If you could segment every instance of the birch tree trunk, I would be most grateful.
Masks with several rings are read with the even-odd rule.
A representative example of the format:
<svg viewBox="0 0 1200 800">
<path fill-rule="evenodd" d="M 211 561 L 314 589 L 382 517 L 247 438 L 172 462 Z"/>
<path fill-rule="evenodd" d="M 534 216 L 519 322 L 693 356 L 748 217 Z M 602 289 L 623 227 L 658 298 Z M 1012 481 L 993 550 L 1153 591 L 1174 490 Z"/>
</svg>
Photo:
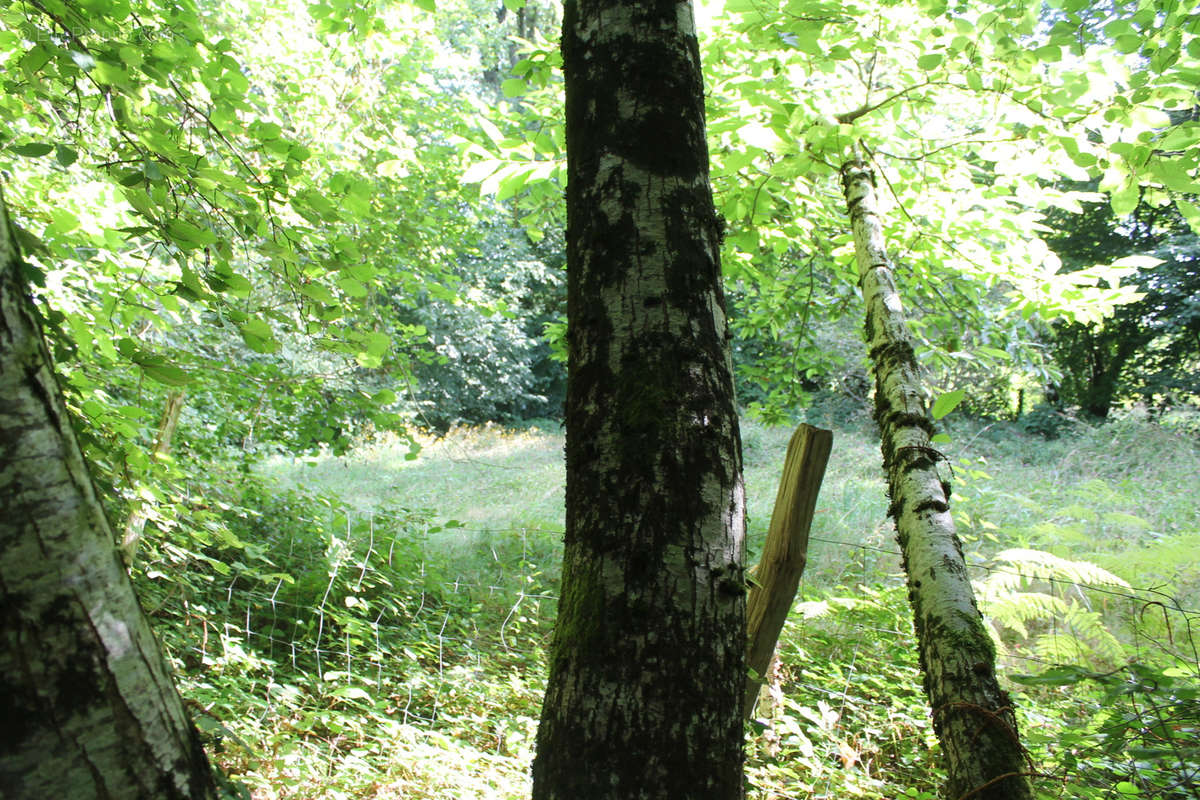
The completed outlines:
<svg viewBox="0 0 1200 800">
<path fill-rule="evenodd" d="M 744 506 L 740 446 L 719 261 L 720 229 L 711 198 L 698 47 L 690 4 L 567 0 L 563 33 L 568 161 L 567 222 L 569 357 L 566 427 L 566 539 L 560 604 L 533 771 L 535 800 L 727 799 L 742 796 L 742 696 L 745 680 Z"/>
<path fill-rule="evenodd" d="M 1012 701 L 997 683 L 994 646 L 978 610 L 948 504 L 948 491 L 936 469 L 941 455 L 929 445 L 933 427 L 926 410 L 912 339 L 903 313 L 876 208 L 873 173 L 868 165 L 853 161 L 842 166 L 842 183 L 852 224 L 866 315 L 866 337 L 876 379 L 876 418 L 882 436 L 882 449 L 891 505 L 888 512 L 895 520 L 913 610 L 925 690 L 931 706 L 935 730 L 941 743 L 947 778 L 944 794 L 950 800 L 1029 800 L 1032 796 L 1025 753 L 1019 740 Z"/>
<path fill-rule="evenodd" d="M 166 662 L 138 604 L 69 421 L 47 349 L 20 271 L 20 258 L 0 196 L 0 593 L 0 795 L 7 800 L 46 800 L 52 798 L 123 800 L 191 800 L 217 797 L 213 772 L 173 685 Z"/>
</svg>

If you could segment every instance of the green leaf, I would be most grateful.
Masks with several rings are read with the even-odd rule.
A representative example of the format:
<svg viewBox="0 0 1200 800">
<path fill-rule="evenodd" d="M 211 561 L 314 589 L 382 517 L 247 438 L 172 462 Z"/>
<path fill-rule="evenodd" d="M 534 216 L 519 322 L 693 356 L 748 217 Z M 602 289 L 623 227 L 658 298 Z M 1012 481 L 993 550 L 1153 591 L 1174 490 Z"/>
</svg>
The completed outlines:
<svg viewBox="0 0 1200 800">
<path fill-rule="evenodd" d="M 1183 216 L 1194 233 L 1200 234 L 1200 207 L 1188 201 L 1180 199 L 1176 199 L 1175 204 L 1181 215 Z"/>
<path fill-rule="evenodd" d="M 64 167 L 68 167 L 75 163 L 78 158 L 77 151 L 64 145 L 56 145 L 55 149 L 56 153 L 56 158 L 60 165 Z"/>
<path fill-rule="evenodd" d="M 1139 186 L 1137 182 L 1131 179 L 1127 179 L 1123 186 L 1111 194 L 1110 203 L 1115 216 L 1123 219 L 1133 212 L 1137 206 L 1140 196 Z"/>
<path fill-rule="evenodd" d="M 337 300 L 331 291 L 323 285 L 315 283 L 303 285 L 299 290 L 301 294 L 319 303 L 332 306 L 337 304 Z"/>
<path fill-rule="evenodd" d="M 530 176 L 531 170 L 523 165 L 513 165 L 512 169 L 503 178 L 498 181 L 496 193 L 498 200 L 503 201 L 516 196 L 524 187 Z"/>
<path fill-rule="evenodd" d="M 517 97 L 526 93 L 528 87 L 524 80 L 519 78 L 511 78 L 502 82 L 501 87 L 503 94 L 507 97 Z"/>
<path fill-rule="evenodd" d="M 769 128 L 755 121 L 750 121 L 737 130 L 738 136 L 749 146 L 768 151 L 776 151 L 782 146 L 782 142 L 777 134 Z"/>
<path fill-rule="evenodd" d="M 44 143 L 28 143 L 21 145 L 16 145 L 9 148 L 12 152 L 18 155 L 26 157 L 39 157 L 44 156 L 55 150 L 55 145 Z"/>
<path fill-rule="evenodd" d="M 526 5 L 526 0 L 503 0 L 503 4 L 509 11 L 516 12 L 525 7 Z"/>
<path fill-rule="evenodd" d="M 1114 44 L 1117 51 L 1124 54 L 1131 54 L 1138 51 L 1141 47 L 1144 39 L 1140 36 L 1132 34 L 1117 36 Z"/>
<path fill-rule="evenodd" d="M 1041 61 L 1048 62 L 1056 62 L 1062 60 L 1062 47 L 1055 45 L 1047 45 L 1036 49 L 1035 54 Z"/>
<path fill-rule="evenodd" d="M 408 163 L 405 159 L 389 159 L 379 163 L 376 168 L 376 173 L 385 177 L 391 177 L 402 176 L 407 173 Z"/>
<path fill-rule="evenodd" d="M 436 0 L 413 0 L 416 6 L 421 9 L 432 13 L 436 11 Z"/>
<path fill-rule="evenodd" d="M 186 385 L 191 382 L 191 378 L 186 371 L 179 367 L 167 364 L 143 364 L 142 368 L 147 377 L 165 385 L 178 387 Z"/>
<path fill-rule="evenodd" d="M 55 233 L 66 233 L 76 229 L 79 225 L 78 218 L 66 209 L 58 208 L 51 211 L 50 215 L 53 221 L 52 228 Z M 51 234 L 48 229 L 46 235 Z"/>
<path fill-rule="evenodd" d="M 1088 670 L 1075 666 L 1063 666 L 1051 668 L 1038 675 L 1009 674 L 1009 679 L 1027 685 L 1040 685 L 1059 686 L 1072 685 L 1093 676 Z"/>
<path fill-rule="evenodd" d="M 1141 269 L 1149 269 L 1163 263 L 1162 259 L 1156 257 L 1144 255 L 1131 255 L 1117 259 L 1112 262 L 1111 266 L 1118 267 Z"/>
<path fill-rule="evenodd" d="M 464 184 L 480 183 L 493 174 L 503 165 L 503 162 L 498 160 L 489 160 L 475 163 L 468 167 L 461 177 L 461 182 Z"/>
<path fill-rule="evenodd" d="M 917 67 L 925 71 L 929 71 L 938 67 L 944 61 L 944 55 L 940 53 L 929 53 L 922 56 L 917 59 Z"/>
<path fill-rule="evenodd" d="M 389 405 L 397 402 L 398 398 L 397 394 L 393 390 L 385 389 L 378 392 L 371 397 L 372 402 L 380 406 Z"/>
<path fill-rule="evenodd" d="M 166 226 L 168 232 L 177 245 L 184 249 L 196 249 L 211 244 L 216 241 L 216 236 L 212 231 L 203 229 L 183 219 L 175 219 L 168 222 Z"/>
<path fill-rule="evenodd" d="M 239 328 L 246 346 L 255 352 L 264 353 L 271 353 L 277 351 L 281 345 L 274 337 L 273 332 L 268 324 L 261 319 L 252 317 L 241 324 Z"/>
<path fill-rule="evenodd" d="M 244 298 L 248 297 L 252 293 L 253 287 L 249 280 L 242 275 L 234 274 L 223 276 L 225 284 L 223 291 L 237 297 Z"/>
<path fill-rule="evenodd" d="M 348 277 L 338 279 L 337 284 L 342 291 L 348 296 L 356 298 L 362 298 L 367 296 L 368 292 L 367 288 L 360 281 Z"/>
<path fill-rule="evenodd" d="M 1184 150 L 1200 141 L 1200 125 L 1193 123 L 1184 123 L 1171 130 L 1156 143 L 1158 148 L 1165 150 Z"/>
<path fill-rule="evenodd" d="M 371 695 L 364 690 L 358 687 L 341 687 L 332 692 L 332 696 L 343 698 L 357 700 L 371 700 Z"/>
<path fill-rule="evenodd" d="M 499 128 L 491 121 L 483 117 L 478 117 L 476 121 L 490 140 L 497 146 L 501 146 L 505 138 Z"/>
<path fill-rule="evenodd" d="M 143 172 L 147 179 L 153 182 L 158 182 L 163 180 L 164 176 L 159 165 L 155 162 L 150 160 L 146 160 L 143 165 Z"/>
<path fill-rule="evenodd" d="M 265 141 L 278 139 L 282 133 L 281 127 L 275 123 L 265 122 L 267 123 L 257 123 L 251 126 L 248 132 L 255 138 L 261 141 Z"/>
<path fill-rule="evenodd" d="M 375 331 L 367 334 L 364 338 L 364 342 L 365 352 L 374 356 L 381 356 L 385 354 L 391 345 L 391 338 L 384 333 Z"/>
<path fill-rule="evenodd" d="M 22 69 L 30 73 L 36 72 L 42 69 L 53 57 L 53 53 L 46 45 L 38 44 L 31 48 L 20 60 L 20 65 Z M 73 51 L 72 56 L 77 55 Z"/>
<path fill-rule="evenodd" d="M 931 414 L 935 420 L 943 418 L 962 402 L 965 396 L 965 390 L 960 389 L 943 394 L 936 399 L 931 409 Z"/>
<path fill-rule="evenodd" d="M 294 202 L 305 203 L 321 219 L 328 221 L 336 221 L 340 215 L 337 206 L 324 195 L 315 191 L 310 191 L 299 197 Z M 304 215 L 305 207 L 294 205 L 298 213 Z"/>
</svg>

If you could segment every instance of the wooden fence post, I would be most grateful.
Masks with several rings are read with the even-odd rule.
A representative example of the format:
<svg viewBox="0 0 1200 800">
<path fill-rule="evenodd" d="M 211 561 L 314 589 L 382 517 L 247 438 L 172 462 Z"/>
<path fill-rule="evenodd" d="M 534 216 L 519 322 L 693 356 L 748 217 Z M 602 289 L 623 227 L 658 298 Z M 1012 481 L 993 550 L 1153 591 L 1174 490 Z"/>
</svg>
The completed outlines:
<svg viewBox="0 0 1200 800">
<path fill-rule="evenodd" d="M 779 637 L 795 597 L 806 562 L 809 535 L 817 498 L 832 446 L 832 432 L 801 423 L 791 438 L 762 556 L 754 570 L 753 581 L 747 600 L 747 666 L 749 671 L 744 702 L 744 718 L 748 720 L 752 714 Z"/>
</svg>

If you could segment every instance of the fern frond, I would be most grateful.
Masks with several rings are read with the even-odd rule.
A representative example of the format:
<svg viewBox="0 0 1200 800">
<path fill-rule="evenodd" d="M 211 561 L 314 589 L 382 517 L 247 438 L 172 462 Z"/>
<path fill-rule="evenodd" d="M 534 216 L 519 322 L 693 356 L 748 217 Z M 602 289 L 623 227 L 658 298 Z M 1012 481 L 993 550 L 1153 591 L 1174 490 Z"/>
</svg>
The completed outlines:
<svg viewBox="0 0 1200 800">
<path fill-rule="evenodd" d="M 1106 661 L 1120 663 L 1124 656 L 1122 645 L 1105 626 L 1100 614 L 1085 608 L 1079 604 L 1072 601 L 1063 619 L 1076 637 L 1086 641 L 1088 648 L 1097 656 Z"/>
<path fill-rule="evenodd" d="M 982 599 L 992 597 L 1001 597 L 1018 591 L 1027 581 L 1021 573 L 1014 571 L 994 571 L 984 579 L 972 582 L 977 596 Z"/>
<path fill-rule="evenodd" d="M 1013 593 L 994 598 L 987 602 L 981 603 L 983 612 L 997 624 L 1012 630 L 1024 638 L 1030 636 L 1025 624 L 1036 619 L 1061 617 L 1068 613 L 1069 605 L 1059 597 L 1039 592 L 1026 592 L 1024 593 Z"/>
<path fill-rule="evenodd" d="M 1086 648 L 1080 640 L 1069 634 L 1061 633 L 1047 633 L 1038 637 L 1033 648 L 1036 655 L 1043 660 L 1058 664 L 1067 664 L 1078 663 L 1086 660 Z"/>
<path fill-rule="evenodd" d="M 1089 586 L 1109 586 L 1129 588 L 1129 584 L 1118 576 L 1090 562 L 1069 560 L 1044 551 L 1021 548 L 1012 548 L 996 554 L 994 561 L 1007 563 L 1012 568 L 993 573 L 988 580 L 1000 575 L 1007 576 L 996 582 L 1011 587 L 1014 573 L 1018 581 L 1046 580 L 1067 581 L 1082 585 L 1085 589 Z"/>
</svg>

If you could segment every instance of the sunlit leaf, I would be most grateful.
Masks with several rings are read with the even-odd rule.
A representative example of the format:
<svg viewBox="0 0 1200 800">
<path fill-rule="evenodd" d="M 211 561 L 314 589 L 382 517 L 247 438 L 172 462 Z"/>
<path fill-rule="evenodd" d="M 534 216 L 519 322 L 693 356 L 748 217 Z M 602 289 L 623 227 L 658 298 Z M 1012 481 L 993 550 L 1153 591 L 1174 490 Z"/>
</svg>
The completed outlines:
<svg viewBox="0 0 1200 800">
<path fill-rule="evenodd" d="M 929 53 L 922 56 L 917 59 L 917 67 L 923 70 L 928 71 L 932 70 L 940 66 L 944 59 L 943 53 Z"/>
<path fill-rule="evenodd" d="M 188 385 L 192 379 L 187 372 L 179 367 L 168 365 L 147 365 L 142 367 L 146 375 L 156 381 L 165 385 L 179 387 Z"/>
<path fill-rule="evenodd" d="M 935 420 L 943 418 L 952 411 L 961 403 L 965 396 L 965 390 L 960 389 L 945 393 L 939 396 L 932 405 L 930 413 Z"/>
</svg>

